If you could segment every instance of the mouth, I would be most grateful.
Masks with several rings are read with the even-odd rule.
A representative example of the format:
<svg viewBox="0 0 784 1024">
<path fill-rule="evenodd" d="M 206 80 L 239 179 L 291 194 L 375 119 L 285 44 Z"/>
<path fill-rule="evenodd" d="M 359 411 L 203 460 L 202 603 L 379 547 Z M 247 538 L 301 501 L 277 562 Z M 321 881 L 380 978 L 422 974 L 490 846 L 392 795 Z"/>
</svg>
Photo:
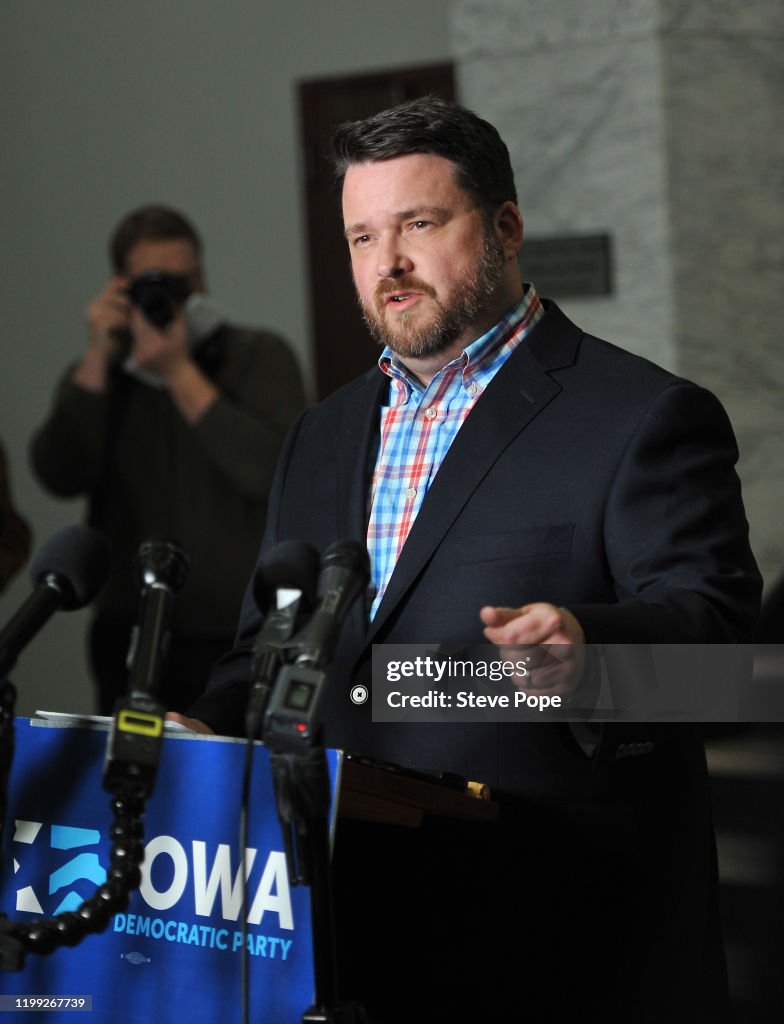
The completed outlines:
<svg viewBox="0 0 784 1024">
<path fill-rule="evenodd" d="M 413 291 L 407 291 L 403 292 L 396 292 L 387 294 L 384 298 L 384 304 L 388 307 L 393 306 L 397 308 L 406 308 L 421 297 L 421 293 Z"/>
</svg>

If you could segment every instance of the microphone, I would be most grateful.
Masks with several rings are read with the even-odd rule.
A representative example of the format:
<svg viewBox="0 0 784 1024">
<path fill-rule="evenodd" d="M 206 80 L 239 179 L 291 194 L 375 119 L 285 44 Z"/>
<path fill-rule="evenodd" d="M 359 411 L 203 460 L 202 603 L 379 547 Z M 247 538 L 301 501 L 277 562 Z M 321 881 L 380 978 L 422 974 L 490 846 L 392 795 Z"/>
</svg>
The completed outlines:
<svg viewBox="0 0 784 1024">
<path fill-rule="evenodd" d="M 294 644 L 297 650 L 296 663 L 307 668 L 322 669 L 329 663 L 335 648 L 341 626 L 350 608 L 359 595 L 366 589 L 370 579 L 370 565 L 368 553 L 364 545 L 352 540 L 342 540 L 334 543 L 325 551 L 321 559 L 317 590 L 317 606 L 308 623 L 294 638 Z"/>
<path fill-rule="evenodd" d="M 317 587 L 317 605 L 308 622 L 285 646 L 296 655 L 294 663 L 285 665 L 281 671 L 265 717 L 263 740 L 274 753 L 300 754 L 318 742 L 320 734 L 319 712 L 327 681 L 326 667 L 332 658 L 341 626 L 351 606 L 368 584 L 370 577 L 369 557 L 365 546 L 352 540 L 342 540 L 331 545 L 321 558 Z"/>
<path fill-rule="evenodd" d="M 183 551 L 172 542 L 155 538 L 142 543 L 137 553 L 136 574 L 141 590 L 139 615 L 128 654 L 129 678 L 127 695 L 117 700 L 104 759 L 103 784 L 106 790 L 118 798 L 134 800 L 146 799 L 153 791 L 162 745 L 165 708 L 156 698 L 166 653 L 170 617 L 175 596 L 185 583 L 189 569 L 189 560 Z"/>
<path fill-rule="evenodd" d="M 129 679 L 128 690 L 132 696 L 146 695 L 154 698 L 157 694 L 168 642 L 168 628 L 175 596 L 185 583 L 189 570 L 189 561 L 185 553 L 172 542 L 160 539 L 144 541 L 138 551 L 136 562 L 136 577 L 141 590 L 139 617 L 128 654 Z"/>
<path fill-rule="evenodd" d="M 76 525 L 63 528 L 51 537 L 34 557 L 30 565 L 28 575 L 35 589 L 0 633 L 0 677 L 5 676 L 13 668 L 20 653 L 57 609 L 78 610 L 90 603 L 97 595 L 108 578 L 111 560 L 110 544 L 98 530 L 85 525 Z"/>
<path fill-rule="evenodd" d="M 253 581 L 253 592 L 257 606 L 265 611 L 265 618 L 254 645 L 251 667 L 252 682 L 246 713 L 246 729 L 248 736 L 255 737 L 258 733 L 287 644 L 298 625 L 303 612 L 310 611 L 314 603 L 314 596 L 319 557 L 314 547 L 302 541 L 284 541 L 262 556 Z"/>
</svg>

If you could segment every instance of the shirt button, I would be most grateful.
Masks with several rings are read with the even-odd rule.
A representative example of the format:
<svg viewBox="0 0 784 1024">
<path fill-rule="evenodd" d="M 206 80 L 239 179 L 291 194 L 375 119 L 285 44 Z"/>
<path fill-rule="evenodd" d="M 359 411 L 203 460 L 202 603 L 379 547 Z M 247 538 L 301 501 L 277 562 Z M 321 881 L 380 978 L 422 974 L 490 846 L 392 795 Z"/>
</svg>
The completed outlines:
<svg viewBox="0 0 784 1024">
<path fill-rule="evenodd" d="M 438 412 L 431 406 L 425 410 L 425 415 L 427 419 L 431 420 L 435 418 Z"/>
<path fill-rule="evenodd" d="M 478 385 L 473 381 L 468 385 L 467 390 L 469 395 L 474 396 L 478 393 Z"/>
<path fill-rule="evenodd" d="M 416 496 L 417 492 L 416 488 L 411 487 L 406 490 L 405 495 L 408 500 L 413 500 Z"/>
</svg>

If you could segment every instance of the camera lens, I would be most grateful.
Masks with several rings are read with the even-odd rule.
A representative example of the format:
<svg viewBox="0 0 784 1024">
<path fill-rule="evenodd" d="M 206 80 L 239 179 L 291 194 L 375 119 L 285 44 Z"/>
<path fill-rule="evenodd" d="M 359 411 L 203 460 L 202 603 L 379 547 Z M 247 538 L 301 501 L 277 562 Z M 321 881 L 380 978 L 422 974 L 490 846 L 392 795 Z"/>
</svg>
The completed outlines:
<svg viewBox="0 0 784 1024">
<path fill-rule="evenodd" d="M 187 277 L 154 270 L 140 275 L 132 280 L 128 289 L 128 294 L 133 304 L 137 306 L 149 322 L 160 329 L 166 328 L 174 318 L 176 310 L 187 299 L 189 292 Z"/>
</svg>

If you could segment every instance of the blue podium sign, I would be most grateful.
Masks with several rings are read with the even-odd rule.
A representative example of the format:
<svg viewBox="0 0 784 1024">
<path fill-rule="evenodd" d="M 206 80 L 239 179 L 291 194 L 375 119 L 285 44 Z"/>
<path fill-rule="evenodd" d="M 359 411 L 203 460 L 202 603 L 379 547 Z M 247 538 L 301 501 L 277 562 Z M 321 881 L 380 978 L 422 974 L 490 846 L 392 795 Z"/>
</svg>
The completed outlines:
<svg viewBox="0 0 784 1024">
<path fill-rule="evenodd" d="M 47 957 L 28 953 L 22 972 L 0 972 L 0 1003 L 3 1009 L 47 1009 L 46 1022 L 71 1021 L 82 1011 L 93 1024 L 183 1021 L 208 1024 L 239 1017 L 243 946 L 247 954 L 250 1022 L 296 1024 L 313 999 L 313 960 L 309 888 L 290 885 L 266 747 L 256 743 L 246 849 L 246 928 L 243 936 L 239 828 L 244 742 L 174 733 L 165 736 L 154 792 L 148 800 L 143 820 L 145 851 L 142 880 L 125 913 L 116 914 L 104 932 L 87 936 L 75 948 L 61 947 Z M 105 879 L 110 850 L 111 798 L 101 785 L 108 734 L 105 729 L 49 727 L 18 718 L 3 839 L 0 910 L 14 920 L 28 921 L 76 909 Z M 339 754 L 327 751 L 334 792 Z M 81 1006 L 54 1002 L 65 997 L 86 1000 Z M 31 998 L 51 997 L 52 1005 L 30 1005 Z"/>
</svg>

